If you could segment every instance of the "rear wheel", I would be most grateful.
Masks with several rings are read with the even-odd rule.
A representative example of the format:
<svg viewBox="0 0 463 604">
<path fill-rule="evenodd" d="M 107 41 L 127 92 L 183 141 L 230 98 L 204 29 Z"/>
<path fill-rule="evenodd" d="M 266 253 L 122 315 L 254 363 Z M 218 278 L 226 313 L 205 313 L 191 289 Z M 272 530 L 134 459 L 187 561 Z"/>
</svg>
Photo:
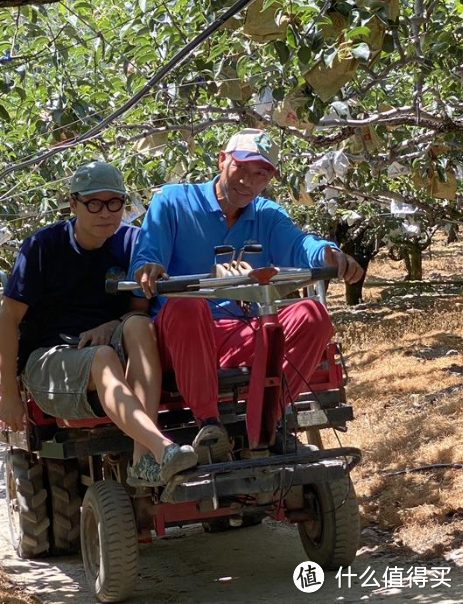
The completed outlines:
<svg viewBox="0 0 463 604">
<path fill-rule="evenodd" d="M 43 470 L 42 466 L 35 457 L 21 450 L 15 450 L 7 452 L 6 465 L 6 493 L 10 530 L 13 546 L 19 557 L 24 558 L 32 558 L 44 553 L 49 549 L 48 528 L 50 524 L 46 507 L 47 493 L 43 483 Z"/>
<path fill-rule="evenodd" d="M 336 570 L 341 566 L 350 565 L 354 559 L 359 546 L 360 534 L 360 518 L 357 500 L 354 487 L 348 475 L 341 479 L 327 483 L 308 485 L 304 486 L 304 507 L 314 519 L 298 523 L 298 527 L 302 544 L 309 560 L 316 562 L 326 570 Z"/>
<path fill-rule="evenodd" d="M 81 548 L 87 580 L 94 595 L 102 602 L 119 602 L 133 593 L 138 575 L 138 535 L 131 500 L 123 486 L 111 479 L 94 483 L 88 489 L 83 500 L 81 520 Z"/>
<path fill-rule="evenodd" d="M 82 501 L 80 493 L 80 474 L 77 460 L 71 459 L 67 460 L 46 460 L 50 498 L 51 538 L 51 549 L 53 554 L 67 554 L 79 551 L 80 545 L 80 509 Z"/>
</svg>

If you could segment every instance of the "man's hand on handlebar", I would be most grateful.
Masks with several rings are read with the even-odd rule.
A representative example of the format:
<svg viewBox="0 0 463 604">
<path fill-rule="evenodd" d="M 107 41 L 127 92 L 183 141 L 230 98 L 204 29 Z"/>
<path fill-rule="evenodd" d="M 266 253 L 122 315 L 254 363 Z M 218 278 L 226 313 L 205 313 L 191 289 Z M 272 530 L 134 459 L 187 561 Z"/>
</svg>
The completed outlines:
<svg viewBox="0 0 463 604">
<path fill-rule="evenodd" d="M 242 261 L 238 264 L 235 260 L 231 263 L 223 263 L 214 265 L 211 274 L 215 277 L 227 277 L 233 275 L 242 275 L 253 269 L 247 262 Z"/>
<path fill-rule="evenodd" d="M 19 393 L 8 396 L 3 393 L 0 408 L 0 422 L 4 422 L 8 426 L 15 432 L 20 432 L 24 430 L 25 422 L 25 414 L 24 405 Z"/>
<path fill-rule="evenodd" d="M 163 266 L 156 263 L 146 263 L 135 271 L 134 277 L 148 299 L 152 298 L 155 294 L 155 281 L 161 278 L 168 279 L 168 277 Z"/>
<path fill-rule="evenodd" d="M 364 273 L 362 268 L 355 259 L 339 250 L 337 250 L 328 245 L 326 245 L 324 249 L 324 257 L 326 265 L 331 266 L 338 266 L 338 277 L 349 284 L 355 283 L 360 280 Z"/>
</svg>

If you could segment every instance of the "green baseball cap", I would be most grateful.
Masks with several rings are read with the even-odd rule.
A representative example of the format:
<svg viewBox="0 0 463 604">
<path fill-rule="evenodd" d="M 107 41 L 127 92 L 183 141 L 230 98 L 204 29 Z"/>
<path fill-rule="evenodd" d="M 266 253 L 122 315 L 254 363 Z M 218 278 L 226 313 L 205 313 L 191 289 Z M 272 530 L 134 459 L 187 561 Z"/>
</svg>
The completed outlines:
<svg viewBox="0 0 463 604">
<path fill-rule="evenodd" d="M 78 193 L 84 195 L 105 191 L 111 191 L 122 194 L 126 194 L 126 191 L 121 172 L 115 167 L 109 163 L 97 161 L 93 161 L 78 168 L 74 174 L 71 181 L 70 190 L 71 194 Z"/>
</svg>

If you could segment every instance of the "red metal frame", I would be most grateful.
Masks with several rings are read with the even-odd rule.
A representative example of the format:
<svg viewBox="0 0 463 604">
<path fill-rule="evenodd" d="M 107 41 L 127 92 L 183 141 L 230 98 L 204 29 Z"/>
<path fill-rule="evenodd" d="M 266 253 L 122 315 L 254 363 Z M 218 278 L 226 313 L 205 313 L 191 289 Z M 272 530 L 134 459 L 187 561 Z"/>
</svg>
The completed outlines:
<svg viewBox="0 0 463 604">
<path fill-rule="evenodd" d="M 247 420 L 248 434 L 251 442 L 268 442 L 267 434 L 273 434 L 273 427 L 281 412 L 279 404 L 279 395 L 275 394 L 278 389 L 282 374 L 274 369 L 278 366 L 277 357 L 282 354 L 278 324 L 269 321 L 265 323 L 266 327 L 258 332 L 262 332 L 252 369 L 250 388 L 243 388 L 241 392 L 242 396 L 248 399 Z M 321 361 L 313 375 L 309 384 L 310 390 L 317 391 L 337 389 L 344 385 L 343 367 L 339 359 L 339 345 L 332 341 L 327 347 Z M 108 417 L 65 420 L 61 418 L 55 418 L 43 413 L 33 399 L 29 398 L 27 402 L 28 414 L 31 422 L 38 426 L 51 425 L 55 423 L 61 428 L 91 428 L 112 422 Z M 160 407 L 160 411 L 189 408 L 180 396 L 174 397 L 168 393 L 163 393 Z M 276 363 L 267 364 L 267 357 L 270 337 L 272 346 L 278 345 L 279 351 L 271 357 Z M 264 425 L 259 424 L 263 409 L 267 412 L 271 410 L 270 417 L 265 417 Z"/>
<path fill-rule="evenodd" d="M 167 524 L 182 524 L 182 522 L 201 521 L 213 518 L 224 517 L 229 517 L 230 515 L 237 514 L 241 506 L 221 508 L 217 510 L 213 510 L 201 512 L 197 503 L 193 502 L 184 502 L 182 503 L 162 503 L 154 505 L 152 514 L 155 532 L 157 537 L 164 537 L 166 534 L 166 528 Z"/>
<path fill-rule="evenodd" d="M 265 448 L 273 444 L 275 438 L 277 423 L 282 414 L 281 401 L 282 368 L 284 353 L 284 338 L 283 327 L 278 321 L 277 315 L 272 315 L 261 318 L 260 327 L 256 333 L 256 343 L 246 410 L 246 424 L 250 449 Z"/>
</svg>

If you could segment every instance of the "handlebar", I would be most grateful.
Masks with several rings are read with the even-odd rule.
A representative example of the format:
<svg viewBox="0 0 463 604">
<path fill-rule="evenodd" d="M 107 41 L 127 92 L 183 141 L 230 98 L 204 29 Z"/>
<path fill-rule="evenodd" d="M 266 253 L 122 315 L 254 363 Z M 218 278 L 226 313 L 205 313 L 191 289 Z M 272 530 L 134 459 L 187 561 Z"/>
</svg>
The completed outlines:
<svg viewBox="0 0 463 604">
<path fill-rule="evenodd" d="M 166 280 L 161 279 L 156 281 L 154 295 L 195 294 L 202 297 L 230 297 L 230 289 L 239 286 L 246 286 L 246 292 L 250 293 L 249 286 L 258 287 L 269 285 L 284 287 L 283 295 L 297 289 L 318 281 L 324 281 L 337 277 L 338 267 L 313 268 L 309 269 L 272 267 L 273 276 L 268 277 L 269 273 L 269 267 L 259 269 L 252 269 L 241 274 L 222 277 L 212 277 L 208 274 L 201 274 L 177 276 Z M 124 281 L 106 280 L 106 292 L 114 294 L 120 291 L 132 291 L 140 288 L 137 282 L 131 281 Z M 262 282 L 259 276 L 265 271 L 266 281 Z"/>
</svg>

